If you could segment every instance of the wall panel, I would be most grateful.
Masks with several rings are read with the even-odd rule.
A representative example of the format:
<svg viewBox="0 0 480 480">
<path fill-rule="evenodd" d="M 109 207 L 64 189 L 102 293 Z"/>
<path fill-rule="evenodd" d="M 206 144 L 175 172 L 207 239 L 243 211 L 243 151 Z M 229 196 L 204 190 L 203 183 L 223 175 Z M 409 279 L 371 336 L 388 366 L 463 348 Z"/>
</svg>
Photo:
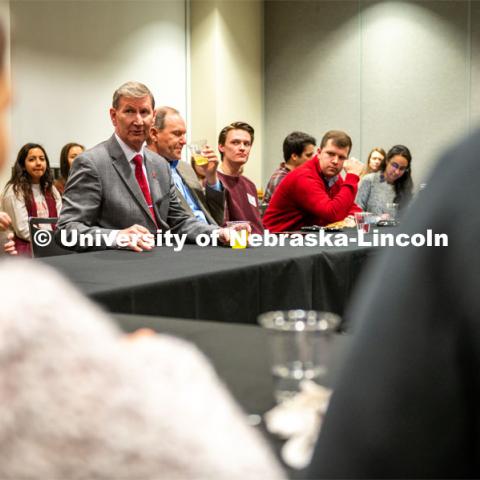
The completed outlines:
<svg viewBox="0 0 480 480">
<path fill-rule="evenodd" d="M 480 2 L 439 0 L 425 1 L 391 1 L 365 0 L 339 2 L 320 1 L 266 1 L 265 50 L 266 157 L 264 175 L 265 182 L 281 158 L 281 143 L 286 134 L 295 129 L 304 130 L 318 138 L 329 128 L 343 128 L 353 136 L 353 155 L 364 159 L 372 147 L 378 145 L 388 148 L 396 143 L 403 143 L 410 147 L 414 156 L 413 178 L 418 184 L 433 167 L 438 154 L 453 140 L 470 128 L 472 121 L 480 120 L 480 26 Z"/>
<path fill-rule="evenodd" d="M 12 45 L 12 75 L 15 98 L 12 118 L 13 140 L 12 158 L 21 145 L 28 141 L 43 143 L 53 162 L 57 163 L 61 146 L 68 141 L 78 141 L 90 147 L 111 135 L 112 127 L 108 113 L 113 91 L 125 81 L 136 80 L 143 82 L 151 88 L 158 104 L 171 104 L 182 111 L 186 111 L 186 49 L 185 2 L 181 0 L 156 2 L 146 1 L 40 1 L 11 1 Z"/>
<path fill-rule="evenodd" d="M 271 173 L 282 159 L 282 143 L 285 136 L 293 130 L 300 130 L 314 135 L 318 141 L 327 129 L 344 129 L 352 135 L 355 144 L 359 136 L 360 92 L 359 74 L 360 64 L 358 5 L 356 1 L 337 2 L 333 1 L 266 1 L 265 14 L 265 80 L 266 154 L 264 164 L 264 184 L 268 179 Z"/>
<path fill-rule="evenodd" d="M 476 128 L 480 127 L 480 1 L 473 1 L 471 4 L 471 17 L 470 24 L 471 38 L 470 59 L 471 64 L 470 79 L 471 93 L 470 104 L 471 122 L 472 128 Z"/>
<path fill-rule="evenodd" d="M 369 150 L 378 143 L 386 149 L 397 143 L 405 144 L 410 148 L 415 162 L 412 169 L 415 180 L 423 178 L 445 147 L 468 128 L 466 59 L 467 43 L 466 27 L 468 8 L 467 2 L 430 1 L 426 2 L 362 2 L 362 116 L 362 158 L 366 158 Z"/>
</svg>

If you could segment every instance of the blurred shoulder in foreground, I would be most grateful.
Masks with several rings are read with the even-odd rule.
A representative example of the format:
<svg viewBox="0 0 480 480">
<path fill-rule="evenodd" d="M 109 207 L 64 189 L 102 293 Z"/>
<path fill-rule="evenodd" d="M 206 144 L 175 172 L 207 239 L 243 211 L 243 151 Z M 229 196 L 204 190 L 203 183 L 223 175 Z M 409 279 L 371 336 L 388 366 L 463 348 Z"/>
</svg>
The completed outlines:
<svg viewBox="0 0 480 480">
<path fill-rule="evenodd" d="M 132 342 L 123 340 L 123 336 L 96 306 L 84 298 L 54 271 L 29 261 L 2 261 L 0 276 L 2 291 L 2 307 L 0 311 L 0 396 L 5 399 L 0 427 L 0 478 L 167 478 L 171 479 L 198 478 L 283 478 L 282 473 L 262 439 L 246 422 L 243 414 L 218 379 L 211 365 L 194 346 L 175 338 L 161 335 L 146 336 Z M 27 290 L 26 285 L 36 286 Z"/>
</svg>

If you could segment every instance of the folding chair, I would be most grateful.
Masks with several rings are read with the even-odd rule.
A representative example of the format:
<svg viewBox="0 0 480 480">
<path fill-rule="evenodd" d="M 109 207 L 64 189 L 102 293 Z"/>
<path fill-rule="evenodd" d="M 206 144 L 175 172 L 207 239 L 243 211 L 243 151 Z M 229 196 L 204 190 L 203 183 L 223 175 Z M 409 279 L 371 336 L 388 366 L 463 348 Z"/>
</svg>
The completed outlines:
<svg viewBox="0 0 480 480">
<path fill-rule="evenodd" d="M 58 219 L 57 217 L 42 218 L 43 217 L 29 217 L 29 227 L 32 250 L 32 257 L 34 258 L 54 256 L 70 254 L 74 252 L 64 248 L 57 244 L 54 237 L 54 231 L 42 229 L 39 226 L 43 224 L 48 224 L 53 225 L 57 223 Z"/>
</svg>

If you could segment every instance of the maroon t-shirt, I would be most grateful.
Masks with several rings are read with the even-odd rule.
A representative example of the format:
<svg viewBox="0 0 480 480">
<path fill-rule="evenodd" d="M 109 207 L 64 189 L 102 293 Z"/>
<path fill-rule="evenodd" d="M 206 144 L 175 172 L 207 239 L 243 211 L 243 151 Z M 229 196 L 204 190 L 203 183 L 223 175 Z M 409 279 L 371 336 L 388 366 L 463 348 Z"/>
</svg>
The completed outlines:
<svg viewBox="0 0 480 480">
<path fill-rule="evenodd" d="M 217 172 L 218 177 L 224 186 L 226 191 L 226 201 L 224 222 L 240 220 L 247 220 L 251 222 L 252 229 L 252 233 L 263 234 L 264 229 L 262 223 L 258 206 L 257 190 L 254 183 L 244 176 L 233 176 L 227 175 L 221 172 Z"/>
</svg>

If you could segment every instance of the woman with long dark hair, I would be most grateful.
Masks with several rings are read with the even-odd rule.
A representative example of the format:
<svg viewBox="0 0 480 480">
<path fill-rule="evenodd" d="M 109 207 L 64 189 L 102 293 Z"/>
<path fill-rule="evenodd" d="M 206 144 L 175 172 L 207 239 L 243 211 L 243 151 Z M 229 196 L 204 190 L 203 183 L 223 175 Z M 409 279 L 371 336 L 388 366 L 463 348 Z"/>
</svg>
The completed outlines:
<svg viewBox="0 0 480 480">
<path fill-rule="evenodd" d="M 411 169 L 412 157 L 408 147 L 401 145 L 395 145 L 388 152 L 382 163 L 378 172 L 365 175 L 360 182 L 356 198 L 356 203 L 365 211 L 380 215 L 385 212 L 386 203 L 396 203 L 401 208 L 405 207 L 412 198 L 413 184 L 411 176 Z"/>
<path fill-rule="evenodd" d="M 65 144 L 61 150 L 60 157 L 60 169 L 61 177 L 53 183 L 57 189 L 62 196 L 64 191 L 65 186 L 69 173 L 71 167 L 75 158 L 79 155 L 85 150 L 84 146 L 74 142 Z"/>
<path fill-rule="evenodd" d="M 21 147 L 18 153 L 11 178 L 6 185 L 2 201 L 2 209 L 10 216 L 15 237 L 15 248 L 19 254 L 31 254 L 30 235 L 28 221 L 29 217 L 57 217 L 61 208 L 61 196 L 54 186 L 47 153 L 41 145 L 34 143 L 28 143 Z M 52 228 L 49 224 L 43 228 Z"/>
</svg>

